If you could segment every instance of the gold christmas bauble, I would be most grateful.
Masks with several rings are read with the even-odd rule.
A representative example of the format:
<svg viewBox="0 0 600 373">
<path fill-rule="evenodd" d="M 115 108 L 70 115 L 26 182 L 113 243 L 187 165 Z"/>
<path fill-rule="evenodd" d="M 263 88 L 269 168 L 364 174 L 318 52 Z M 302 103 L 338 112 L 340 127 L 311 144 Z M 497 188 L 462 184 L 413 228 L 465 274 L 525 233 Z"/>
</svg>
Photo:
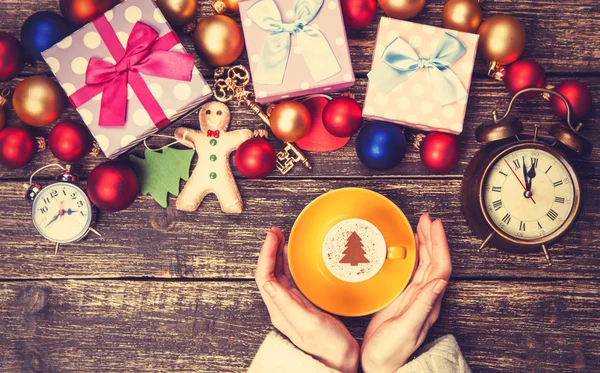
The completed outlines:
<svg viewBox="0 0 600 373">
<path fill-rule="evenodd" d="M 426 0 L 378 0 L 379 4 L 383 10 L 389 17 L 397 19 L 408 19 L 414 17 L 420 13 L 426 4 Z"/>
<path fill-rule="evenodd" d="M 160 10 L 171 25 L 178 26 L 183 26 L 193 21 L 196 15 L 197 9 L 197 0 L 156 0 L 156 3 Z"/>
<path fill-rule="evenodd" d="M 496 15 L 485 20 L 479 28 L 478 33 L 480 36 L 478 49 L 487 62 L 495 62 L 500 65 L 506 65 L 511 63 L 518 59 L 524 51 L 526 42 L 526 35 L 524 27 L 518 20 L 511 16 L 507 15 Z"/>
<path fill-rule="evenodd" d="M 311 116 L 306 106 L 299 102 L 293 101 L 285 101 L 276 105 L 274 109 L 272 110 L 270 118 L 270 126 L 272 131 L 275 136 L 283 141 L 292 142 L 299 140 L 307 133 L 311 126 Z"/>
<path fill-rule="evenodd" d="M 239 13 L 239 0 L 222 0 L 224 3 L 227 10 L 234 12 Z"/>
<path fill-rule="evenodd" d="M 481 9 L 477 0 L 449 0 L 444 6 L 442 13 L 442 27 L 464 32 L 475 33 L 482 21 L 482 14 Z"/>
<path fill-rule="evenodd" d="M 63 92 L 57 83 L 53 80 L 44 76 L 33 76 L 25 79 L 17 85 L 13 95 L 13 106 L 18 117 L 24 122 L 32 126 L 41 127 L 51 124 L 59 118 L 64 108 Z"/>
<path fill-rule="evenodd" d="M 235 61 L 241 55 L 244 45 L 244 40 L 241 28 L 232 18 L 222 15 L 211 15 L 200 22 L 193 34 L 193 40 L 196 51 L 204 61 L 213 66 L 223 66 L 228 65 Z"/>
</svg>

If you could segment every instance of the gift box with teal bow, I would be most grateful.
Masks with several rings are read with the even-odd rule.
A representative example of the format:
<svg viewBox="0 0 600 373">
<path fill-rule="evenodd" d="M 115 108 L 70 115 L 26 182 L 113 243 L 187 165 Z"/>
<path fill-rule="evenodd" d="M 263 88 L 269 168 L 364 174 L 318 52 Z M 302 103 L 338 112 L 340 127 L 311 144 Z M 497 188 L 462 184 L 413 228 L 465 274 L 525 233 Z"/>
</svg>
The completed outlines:
<svg viewBox="0 0 600 373">
<path fill-rule="evenodd" d="M 479 35 L 472 34 L 404 21 L 382 17 L 379 26 L 371 71 L 368 75 L 369 81 L 362 115 L 367 118 L 388 121 L 419 129 L 430 131 L 439 131 L 457 134 L 461 133 L 465 114 Z"/>
<path fill-rule="evenodd" d="M 259 103 L 264 104 L 284 99 L 311 94 L 334 92 L 346 89 L 354 84 L 354 75 L 339 0 L 246 0 L 239 3 L 241 17 L 256 99 Z"/>
</svg>

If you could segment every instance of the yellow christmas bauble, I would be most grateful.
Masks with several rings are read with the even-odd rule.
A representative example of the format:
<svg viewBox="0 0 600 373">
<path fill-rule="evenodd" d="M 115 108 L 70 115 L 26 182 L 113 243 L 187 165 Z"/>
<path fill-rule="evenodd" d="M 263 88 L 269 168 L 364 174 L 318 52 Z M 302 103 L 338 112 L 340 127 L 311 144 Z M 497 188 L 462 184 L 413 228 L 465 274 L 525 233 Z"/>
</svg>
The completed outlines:
<svg viewBox="0 0 600 373">
<path fill-rule="evenodd" d="M 518 20 L 511 16 L 507 15 L 496 15 L 485 20 L 479 28 L 478 33 L 480 36 L 478 49 L 487 62 L 495 62 L 500 65 L 506 65 L 511 63 L 518 59 L 524 51 L 526 42 L 526 35 L 524 27 Z"/>
<path fill-rule="evenodd" d="M 420 13 L 426 4 L 426 0 L 378 0 L 380 5 L 383 10 L 389 17 L 402 20 L 407 19 L 414 17 Z"/>
<path fill-rule="evenodd" d="M 481 9 L 477 0 L 449 0 L 444 6 L 442 13 L 442 27 L 464 32 L 475 33 L 482 21 L 482 14 Z"/>
<path fill-rule="evenodd" d="M 193 34 L 193 40 L 196 51 L 204 61 L 213 66 L 223 66 L 228 65 L 235 61 L 242 53 L 244 45 L 244 40 L 241 28 L 232 18 L 224 15 L 211 15 L 199 23 Z"/>
<path fill-rule="evenodd" d="M 17 85 L 13 95 L 13 106 L 18 117 L 24 122 L 32 126 L 40 127 L 48 125 L 57 120 L 62 113 L 64 107 L 63 92 L 57 83 L 53 80 L 45 76 L 32 76 L 25 79 Z"/>
<path fill-rule="evenodd" d="M 224 3 L 227 10 L 234 12 L 239 13 L 239 0 L 223 0 Z"/>
<path fill-rule="evenodd" d="M 160 10 L 171 25 L 178 26 L 183 26 L 193 21 L 196 15 L 197 9 L 197 0 L 156 0 L 156 3 Z"/>
<path fill-rule="evenodd" d="M 270 126 L 272 131 L 275 136 L 283 141 L 292 142 L 299 140 L 307 133 L 311 126 L 311 116 L 306 106 L 299 102 L 293 101 L 285 101 L 276 105 L 271 113 L 270 120 Z"/>
</svg>

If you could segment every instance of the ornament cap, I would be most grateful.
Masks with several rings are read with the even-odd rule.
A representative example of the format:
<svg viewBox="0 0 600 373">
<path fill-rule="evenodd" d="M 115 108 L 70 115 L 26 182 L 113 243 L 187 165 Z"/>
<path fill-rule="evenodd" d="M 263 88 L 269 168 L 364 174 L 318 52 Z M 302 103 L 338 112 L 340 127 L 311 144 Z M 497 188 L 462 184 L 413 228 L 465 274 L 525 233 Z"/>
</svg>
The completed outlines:
<svg viewBox="0 0 600 373">
<path fill-rule="evenodd" d="M 7 101 L 7 99 L 10 93 L 10 89 L 8 88 L 4 88 L 0 94 L 0 108 L 4 107 Z"/>
<path fill-rule="evenodd" d="M 227 8 L 225 2 L 222 0 L 217 0 L 212 2 L 211 6 L 216 13 L 219 14 L 223 14 L 226 10 Z"/>
<path fill-rule="evenodd" d="M 187 34 L 191 34 L 195 29 L 197 25 L 196 24 L 194 21 L 192 21 L 183 26 L 183 32 Z"/>
<path fill-rule="evenodd" d="M 580 157 L 584 158 L 590 155 L 592 148 L 591 143 L 585 138 L 569 127 L 563 124 L 558 124 L 550 127 L 548 133 L 552 136 L 559 142 L 571 150 Z"/>
<path fill-rule="evenodd" d="M 496 61 L 493 61 L 489 62 L 487 75 L 495 79 L 499 80 L 500 79 L 496 78 L 496 74 L 502 72 L 502 74 L 504 70 L 503 66 L 500 66 Z"/>
<path fill-rule="evenodd" d="M 41 136 L 36 136 L 35 139 L 36 139 L 37 147 L 37 152 L 41 152 L 45 150 L 47 146 L 47 142 L 45 138 Z"/>
<path fill-rule="evenodd" d="M 515 136 L 522 132 L 524 129 L 523 125 L 520 119 L 514 116 L 510 115 L 505 118 L 498 121 L 489 121 L 477 127 L 475 134 L 477 142 L 484 143 L 501 140 Z"/>
</svg>

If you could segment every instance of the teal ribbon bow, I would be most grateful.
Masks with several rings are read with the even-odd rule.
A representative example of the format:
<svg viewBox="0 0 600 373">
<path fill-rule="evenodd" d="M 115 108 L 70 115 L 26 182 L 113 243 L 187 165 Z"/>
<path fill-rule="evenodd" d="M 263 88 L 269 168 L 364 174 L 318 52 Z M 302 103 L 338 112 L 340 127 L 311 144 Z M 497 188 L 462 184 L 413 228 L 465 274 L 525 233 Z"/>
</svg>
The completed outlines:
<svg viewBox="0 0 600 373">
<path fill-rule="evenodd" d="M 430 58 L 422 57 L 405 41 L 397 37 L 385 49 L 381 58 L 383 63 L 379 64 L 368 73 L 369 82 L 380 92 L 386 94 L 398 85 L 412 77 L 418 69 L 424 68 L 428 70 L 429 82 L 436 100 L 443 106 L 465 97 L 467 93 L 457 75 L 449 67 L 464 54 L 466 50 L 465 46 L 456 38 L 446 32 Z"/>
<path fill-rule="evenodd" d="M 295 21 L 283 24 L 280 12 L 273 0 L 260 0 L 251 6 L 245 14 L 262 29 L 270 32 L 263 44 L 259 61 L 253 75 L 254 82 L 264 84 L 277 85 L 282 83 L 290 53 L 292 35 L 296 35 L 296 40 L 310 72 L 316 82 L 329 78 L 342 70 L 329 44 L 323 34 L 315 27 L 310 24 L 318 13 L 323 4 L 323 0 L 296 0 L 294 8 Z"/>
</svg>

